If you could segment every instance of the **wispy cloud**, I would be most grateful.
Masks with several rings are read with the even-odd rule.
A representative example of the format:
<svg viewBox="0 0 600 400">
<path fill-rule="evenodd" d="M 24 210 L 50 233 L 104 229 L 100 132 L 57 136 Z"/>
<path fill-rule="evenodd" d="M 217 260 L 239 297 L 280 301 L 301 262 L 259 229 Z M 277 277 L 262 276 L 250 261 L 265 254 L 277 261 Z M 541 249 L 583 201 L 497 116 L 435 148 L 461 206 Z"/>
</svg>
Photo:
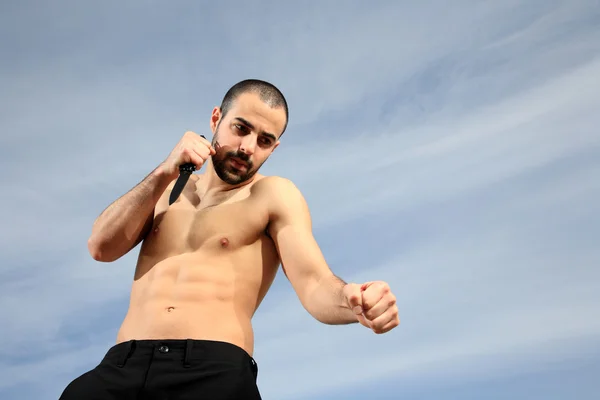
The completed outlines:
<svg viewBox="0 0 600 400">
<path fill-rule="evenodd" d="M 2 205 L 4 230 L 0 231 L 0 326 L 0 397 L 53 399 L 74 376 L 95 365 L 112 342 L 126 309 L 136 252 L 112 264 L 95 264 L 86 253 L 86 241 L 95 215 L 159 164 L 186 129 L 207 132 L 209 112 L 232 82 L 254 75 L 281 85 L 291 102 L 291 124 L 281 146 L 265 166 L 265 172 L 290 177 L 302 189 L 311 207 L 317 237 L 334 271 L 349 281 L 388 280 L 398 296 L 402 325 L 390 334 L 378 336 L 361 327 L 322 326 L 306 314 L 281 273 L 254 320 L 260 383 L 265 399 L 326 398 L 354 387 L 369 388 L 377 382 L 420 381 L 424 387 L 514 375 L 542 369 L 546 362 L 578 359 L 591 343 L 599 343 L 600 253 L 594 239 L 600 235 L 600 137 L 598 133 L 600 98 L 600 15 L 594 1 L 475 2 L 463 0 L 450 4 L 428 1 L 417 4 L 347 2 L 342 10 L 337 3 L 203 5 L 182 1 L 176 5 L 131 3 L 125 10 L 108 1 L 93 8 L 78 2 L 34 9 L 16 6 L 1 15 L 2 32 L 12 39 L 1 46 L 12 56 L 1 62 L 0 166 L 4 172 Z"/>
</svg>

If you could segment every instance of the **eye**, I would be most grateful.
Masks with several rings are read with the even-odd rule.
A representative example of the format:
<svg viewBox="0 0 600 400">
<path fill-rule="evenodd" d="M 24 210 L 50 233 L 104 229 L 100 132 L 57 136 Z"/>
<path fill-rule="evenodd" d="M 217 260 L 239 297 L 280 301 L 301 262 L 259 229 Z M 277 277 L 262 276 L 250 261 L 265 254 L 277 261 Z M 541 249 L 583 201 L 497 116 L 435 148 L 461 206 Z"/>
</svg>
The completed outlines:
<svg viewBox="0 0 600 400">
<path fill-rule="evenodd" d="M 271 139 L 263 137 L 262 136 L 259 140 L 261 144 L 265 145 L 266 146 L 270 146 L 272 142 Z"/>
<path fill-rule="evenodd" d="M 234 124 L 234 127 L 239 131 L 244 132 L 242 133 L 246 133 L 248 132 L 248 128 L 246 126 L 239 124 Z"/>
</svg>

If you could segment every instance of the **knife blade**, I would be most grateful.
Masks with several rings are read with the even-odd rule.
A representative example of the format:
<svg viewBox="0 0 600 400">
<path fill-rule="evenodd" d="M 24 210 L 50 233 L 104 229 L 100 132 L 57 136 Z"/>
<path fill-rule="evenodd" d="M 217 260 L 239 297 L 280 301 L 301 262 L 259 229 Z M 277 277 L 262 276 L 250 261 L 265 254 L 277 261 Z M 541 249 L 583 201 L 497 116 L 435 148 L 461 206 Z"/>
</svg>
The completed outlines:
<svg viewBox="0 0 600 400">
<path fill-rule="evenodd" d="M 195 171 L 196 167 L 193 163 L 184 163 L 179 168 L 180 173 L 178 178 L 170 194 L 169 201 L 169 205 L 172 205 L 177 199 L 183 190 L 191 174 Z M 205 139 L 204 135 L 199 135 Z"/>
<path fill-rule="evenodd" d="M 183 190 L 189 178 L 192 173 L 196 168 L 193 163 L 185 163 L 187 164 L 182 164 L 179 168 L 180 173 L 178 178 L 170 194 L 169 201 L 169 205 L 173 204 L 177 199 Z"/>
</svg>

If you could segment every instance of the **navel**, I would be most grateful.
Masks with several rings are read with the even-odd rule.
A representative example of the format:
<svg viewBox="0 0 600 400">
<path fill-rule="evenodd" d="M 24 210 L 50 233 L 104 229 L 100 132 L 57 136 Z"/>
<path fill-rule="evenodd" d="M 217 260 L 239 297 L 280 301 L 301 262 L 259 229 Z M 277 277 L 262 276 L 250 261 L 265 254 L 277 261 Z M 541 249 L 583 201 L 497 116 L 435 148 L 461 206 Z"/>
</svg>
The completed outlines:
<svg viewBox="0 0 600 400">
<path fill-rule="evenodd" d="M 225 237 L 221 239 L 220 242 L 222 248 L 227 248 L 229 244 L 229 240 Z"/>
<path fill-rule="evenodd" d="M 175 308 L 171 306 L 166 308 L 167 312 L 171 312 L 174 311 Z"/>
</svg>

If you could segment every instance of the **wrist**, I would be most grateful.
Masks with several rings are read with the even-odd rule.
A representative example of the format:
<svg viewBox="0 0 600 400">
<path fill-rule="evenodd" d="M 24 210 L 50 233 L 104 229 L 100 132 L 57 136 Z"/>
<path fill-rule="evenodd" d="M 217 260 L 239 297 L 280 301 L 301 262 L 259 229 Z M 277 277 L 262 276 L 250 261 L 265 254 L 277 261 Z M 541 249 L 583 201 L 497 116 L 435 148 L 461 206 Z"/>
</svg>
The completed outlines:
<svg viewBox="0 0 600 400">
<path fill-rule="evenodd" d="M 166 183 L 166 185 L 178 177 L 179 171 L 171 168 L 163 162 L 151 172 L 154 179 L 161 183 Z"/>
<path fill-rule="evenodd" d="M 147 177 L 144 181 L 144 185 L 149 194 L 154 202 L 155 203 L 159 200 L 161 196 L 173 180 L 177 178 L 178 175 L 173 176 L 163 164 L 161 164 L 152 171 Z"/>
<path fill-rule="evenodd" d="M 344 282 L 343 286 L 341 288 L 343 294 L 342 298 L 343 302 L 342 307 L 344 312 L 350 320 L 350 323 L 360 322 L 360 318 L 361 314 L 357 314 L 357 310 L 356 310 L 351 306 L 357 302 L 355 298 L 358 285 L 355 283 L 348 283 Z"/>
<path fill-rule="evenodd" d="M 347 296 L 347 291 L 350 284 L 344 282 L 340 289 L 342 294 L 342 296 L 340 296 L 341 300 L 341 302 L 340 306 L 345 309 L 351 310 L 350 304 L 349 304 Z"/>
</svg>

